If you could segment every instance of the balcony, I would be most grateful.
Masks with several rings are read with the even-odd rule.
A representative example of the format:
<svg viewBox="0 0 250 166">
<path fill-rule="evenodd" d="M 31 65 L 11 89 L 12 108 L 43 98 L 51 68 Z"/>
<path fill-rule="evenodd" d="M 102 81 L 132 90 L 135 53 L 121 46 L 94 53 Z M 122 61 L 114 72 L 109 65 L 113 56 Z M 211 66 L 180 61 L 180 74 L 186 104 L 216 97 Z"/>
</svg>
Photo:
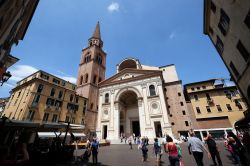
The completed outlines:
<svg viewBox="0 0 250 166">
<path fill-rule="evenodd" d="M 207 103 L 210 105 L 214 105 L 214 103 L 213 99 L 209 98 L 207 98 Z"/>
</svg>

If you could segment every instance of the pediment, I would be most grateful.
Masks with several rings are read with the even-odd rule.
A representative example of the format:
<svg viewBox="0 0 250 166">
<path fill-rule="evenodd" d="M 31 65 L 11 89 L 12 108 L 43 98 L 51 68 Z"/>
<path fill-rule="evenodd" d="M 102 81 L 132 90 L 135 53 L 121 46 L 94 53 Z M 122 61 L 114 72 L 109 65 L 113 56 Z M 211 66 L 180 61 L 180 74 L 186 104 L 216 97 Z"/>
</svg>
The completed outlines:
<svg viewBox="0 0 250 166">
<path fill-rule="evenodd" d="M 119 83 L 124 82 L 136 80 L 145 78 L 154 76 L 155 75 L 162 76 L 162 72 L 159 70 L 147 70 L 129 69 L 125 69 L 120 72 L 105 80 L 100 83 L 99 86 L 104 86 L 106 85 Z"/>
</svg>

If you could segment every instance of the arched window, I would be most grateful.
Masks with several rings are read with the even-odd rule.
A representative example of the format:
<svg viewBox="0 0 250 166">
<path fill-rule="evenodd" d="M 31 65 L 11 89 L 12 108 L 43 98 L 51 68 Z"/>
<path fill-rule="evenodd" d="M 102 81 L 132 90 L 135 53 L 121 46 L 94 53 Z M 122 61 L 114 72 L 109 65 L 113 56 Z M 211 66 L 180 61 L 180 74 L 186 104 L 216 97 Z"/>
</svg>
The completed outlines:
<svg viewBox="0 0 250 166">
<path fill-rule="evenodd" d="M 96 81 L 97 77 L 98 76 L 94 75 L 93 82 L 95 85 Z"/>
<path fill-rule="evenodd" d="M 80 85 L 84 84 L 83 83 L 83 76 L 81 76 L 80 79 Z"/>
<path fill-rule="evenodd" d="M 89 82 L 88 81 L 88 74 L 86 74 L 85 77 L 85 83 Z"/>
<path fill-rule="evenodd" d="M 109 103 L 109 93 L 106 93 L 105 96 L 105 103 Z"/>
<path fill-rule="evenodd" d="M 100 66 L 102 63 L 102 57 L 99 55 L 97 55 L 96 57 L 96 61 Z"/>
<path fill-rule="evenodd" d="M 102 80 L 102 78 L 100 76 L 98 82 L 101 82 Z"/>
<path fill-rule="evenodd" d="M 70 98 L 70 102 L 74 101 L 73 100 L 73 95 L 71 93 Z"/>
<path fill-rule="evenodd" d="M 85 58 L 85 63 L 88 63 L 91 59 L 91 55 L 87 55 Z"/>
<path fill-rule="evenodd" d="M 155 86 L 153 85 L 151 85 L 149 86 L 150 96 L 155 96 L 156 94 L 155 90 Z"/>
</svg>

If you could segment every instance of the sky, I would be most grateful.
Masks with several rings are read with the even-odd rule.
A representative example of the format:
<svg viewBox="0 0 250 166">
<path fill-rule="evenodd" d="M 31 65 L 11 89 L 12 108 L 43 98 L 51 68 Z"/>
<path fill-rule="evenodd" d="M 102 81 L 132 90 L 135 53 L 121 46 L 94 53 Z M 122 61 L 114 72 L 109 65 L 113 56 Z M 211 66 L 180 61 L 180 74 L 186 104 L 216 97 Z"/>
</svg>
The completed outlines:
<svg viewBox="0 0 250 166">
<path fill-rule="evenodd" d="M 71 82 L 75 83 L 81 54 L 81 50 L 87 46 L 88 40 L 93 34 L 97 21 L 100 21 L 101 34 L 104 45 L 103 49 L 107 53 L 106 68 L 106 79 L 116 73 L 116 65 L 125 58 L 132 57 L 139 59 L 142 64 L 152 66 L 162 66 L 170 64 L 175 64 L 179 79 L 182 80 L 183 84 L 205 80 L 213 78 L 229 78 L 229 74 L 219 55 L 208 37 L 203 34 L 203 0 L 191 0 L 187 1 L 179 0 L 80 0 L 40 0 L 31 22 L 23 40 L 17 46 L 13 46 L 11 54 L 21 60 L 8 69 L 14 75 L 0 89 L 0 97 L 8 97 L 11 89 L 15 86 L 16 82 L 38 70 L 43 70 Z"/>
</svg>

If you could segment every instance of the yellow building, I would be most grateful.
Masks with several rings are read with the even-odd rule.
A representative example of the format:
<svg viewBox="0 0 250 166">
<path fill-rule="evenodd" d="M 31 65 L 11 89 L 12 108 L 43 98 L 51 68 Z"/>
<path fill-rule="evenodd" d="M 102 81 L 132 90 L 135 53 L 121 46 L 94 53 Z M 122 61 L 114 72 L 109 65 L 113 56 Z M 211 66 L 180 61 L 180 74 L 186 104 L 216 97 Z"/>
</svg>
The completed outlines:
<svg viewBox="0 0 250 166">
<path fill-rule="evenodd" d="M 70 122 L 74 124 L 84 124 L 84 117 L 87 104 L 87 99 L 76 94 L 75 89 L 76 85 L 59 78 L 50 74 L 40 70 L 18 82 L 16 87 L 12 90 L 12 94 L 6 106 L 5 110 L 3 114 L 10 119 L 20 120 L 25 121 L 31 121 L 37 123 L 56 123 L 60 121 Z"/>
<path fill-rule="evenodd" d="M 197 119 L 193 123 L 195 127 L 194 130 L 205 130 L 203 131 L 216 130 L 223 132 L 230 129 L 231 130 L 233 129 L 236 122 L 244 117 L 243 112 L 247 110 L 247 104 L 243 100 L 236 86 L 227 86 L 224 82 L 224 80 L 218 79 L 211 79 L 204 81 L 191 83 L 184 85 L 184 92 L 188 101 L 190 101 L 192 107 L 191 108 L 193 111 L 193 116 Z"/>
<path fill-rule="evenodd" d="M 250 107 L 250 0 L 242 0 L 238 1 L 234 0 L 204 0 L 204 34 L 208 36 L 219 54 L 231 75 L 231 76 L 241 93 Z"/>
</svg>

